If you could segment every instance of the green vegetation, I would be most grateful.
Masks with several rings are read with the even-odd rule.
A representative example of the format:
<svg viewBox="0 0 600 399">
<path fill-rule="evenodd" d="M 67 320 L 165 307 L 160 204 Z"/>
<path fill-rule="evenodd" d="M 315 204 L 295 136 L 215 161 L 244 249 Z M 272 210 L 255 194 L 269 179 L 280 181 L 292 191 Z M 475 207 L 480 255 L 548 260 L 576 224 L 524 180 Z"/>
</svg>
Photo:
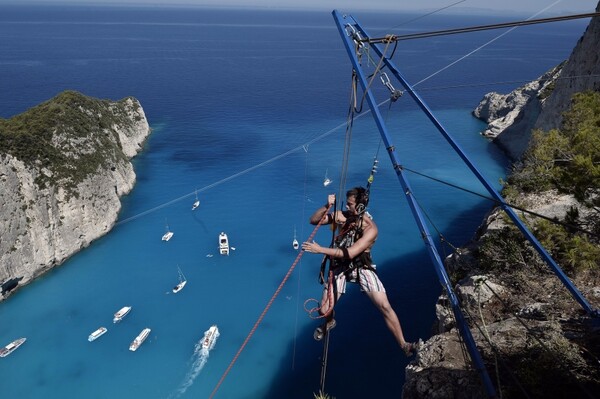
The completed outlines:
<svg viewBox="0 0 600 399">
<path fill-rule="evenodd" d="M 0 119 L 0 157 L 9 154 L 20 160 L 30 167 L 37 169 L 39 173 L 36 182 L 40 188 L 51 186 L 63 186 L 71 195 L 78 195 L 73 189 L 90 174 L 96 172 L 101 168 L 107 169 L 126 158 L 122 152 L 118 136 L 112 128 L 115 124 L 126 126 L 131 125 L 127 115 L 123 113 L 124 107 L 112 106 L 110 101 L 94 99 L 73 91 L 65 91 L 54 98 L 10 119 Z M 123 98 L 118 105 L 127 100 Z"/>
<path fill-rule="evenodd" d="M 597 238 L 600 233 L 600 92 L 589 92 L 574 94 L 571 107 L 563 116 L 563 124 L 560 130 L 553 130 L 549 132 L 535 131 L 528 149 L 521 164 L 517 166 L 509 178 L 504 193 L 510 202 L 518 202 L 520 192 L 537 193 L 553 189 L 560 193 L 571 194 L 579 201 L 585 210 L 585 217 L 581 217 L 578 209 L 571 209 L 560 221 L 572 227 L 570 228 L 544 220 L 536 222 L 532 228 L 539 240 L 558 262 L 567 269 L 578 271 L 593 268 L 600 268 L 600 246 Z M 582 230 L 590 231 L 594 234 L 584 234 Z"/>
</svg>

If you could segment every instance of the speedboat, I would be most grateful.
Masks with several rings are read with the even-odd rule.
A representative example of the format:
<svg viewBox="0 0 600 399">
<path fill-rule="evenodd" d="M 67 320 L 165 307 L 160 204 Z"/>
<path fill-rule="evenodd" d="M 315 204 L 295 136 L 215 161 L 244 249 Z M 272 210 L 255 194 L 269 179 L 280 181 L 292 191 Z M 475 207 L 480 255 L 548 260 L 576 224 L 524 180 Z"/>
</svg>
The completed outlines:
<svg viewBox="0 0 600 399">
<path fill-rule="evenodd" d="M 26 340 L 27 339 L 23 337 L 13 341 L 4 347 L 0 349 L 0 357 L 5 357 L 12 353 L 14 351 L 23 344 Z"/>
<path fill-rule="evenodd" d="M 220 334 L 217 325 L 213 325 L 209 328 L 210 329 L 206 331 L 202 341 L 202 348 L 210 350 L 214 345 L 216 341 Z"/>
<path fill-rule="evenodd" d="M 136 351 L 146 339 L 149 335 L 152 329 L 148 328 L 144 328 L 140 333 L 131 343 L 129 347 L 130 352 L 131 351 Z"/>
<path fill-rule="evenodd" d="M 91 342 L 95 340 L 107 332 L 107 328 L 103 327 L 100 327 L 89 335 L 88 337 L 88 341 Z"/>
<path fill-rule="evenodd" d="M 113 323 L 116 323 L 120 321 L 131 311 L 132 307 L 130 306 L 126 306 L 122 308 L 118 311 L 118 312 L 114 314 Z"/>
<path fill-rule="evenodd" d="M 219 246 L 220 254 L 223 255 L 229 255 L 229 249 L 228 236 L 223 232 L 221 232 L 219 236 Z"/>
</svg>

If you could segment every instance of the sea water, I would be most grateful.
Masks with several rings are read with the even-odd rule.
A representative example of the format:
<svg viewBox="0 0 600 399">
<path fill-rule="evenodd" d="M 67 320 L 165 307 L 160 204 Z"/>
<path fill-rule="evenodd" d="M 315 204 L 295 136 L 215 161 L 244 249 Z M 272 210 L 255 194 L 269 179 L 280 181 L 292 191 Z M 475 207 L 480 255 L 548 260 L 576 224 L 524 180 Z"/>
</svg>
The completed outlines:
<svg viewBox="0 0 600 399">
<path fill-rule="evenodd" d="M 207 398 L 215 388 L 220 398 L 307 398 L 320 389 L 322 345 L 311 337 L 318 323 L 304 311 L 305 300 L 321 296 L 317 277 L 321 255 L 304 254 L 284 285 L 282 281 L 299 254 L 291 245 L 295 236 L 301 243 L 313 231 L 307 219 L 333 193 L 366 183 L 375 156 L 379 161 L 368 209 L 381 230 L 373 252 L 378 271 L 409 340 L 430 337 L 436 299 L 442 289 L 379 135 L 368 111 L 357 118 L 352 129 L 346 186 L 340 185 L 351 82 L 351 65 L 329 12 L 147 7 L 113 7 L 5 6 L 0 7 L 0 117 L 9 118 L 70 88 L 91 96 L 116 100 L 132 95 L 140 100 L 153 130 L 142 151 L 133 161 L 138 180 L 133 191 L 122 199 L 123 207 L 113 231 L 0 303 L 0 341 L 2 345 L 24 335 L 28 342 L 0 363 L 2 397 L 37 398 Z M 518 28 L 451 67 L 438 71 L 503 33 L 493 31 L 401 42 L 393 59 L 451 134 L 495 188 L 506 173 L 507 159 L 478 133 L 485 126 L 470 113 L 487 91 L 506 92 L 536 77 L 567 58 L 588 21 L 578 21 Z M 488 195 L 407 95 L 380 108 L 402 166 L 420 173 L 405 172 L 434 237 L 441 235 L 456 247 L 468 241 L 492 203 L 480 197 L 421 176 L 426 175 L 481 194 Z M 354 286 L 336 308 L 337 328 L 331 333 L 325 391 L 336 397 L 400 397 L 407 361 L 377 311 Z M 440 13 L 416 20 L 414 15 L 352 13 L 373 35 L 422 31 L 504 22 L 502 16 L 459 16 Z M 197 344 L 211 325 L 218 324 L 221 337 L 209 353 L 199 353 Z M 129 344 L 145 326 L 153 332 L 135 354 L 128 350 Z M 229 256 L 218 255 L 218 233 L 227 232 L 232 249 Z M 189 283 L 178 295 L 171 292 L 181 268 Z M 127 304 L 133 309 L 119 324 L 112 324 L 112 314 Z M 324 246 L 332 239 L 329 228 L 321 228 L 314 239 Z M 109 331 L 91 344 L 86 337 L 101 325 Z M 169 242 L 160 241 L 167 227 L 175 234 Z M 262 314 L 262 320 L 240 353 L 242 345 Z M 322 183 L 326 172 L 334 182 L 326 188 Z M 192 212 L 196 192 L 202 204 Z M 439 245 L 440 254 L 447 255 L 452 249 Z M 382 102 L 386 92 L 377 87 Z"/>
</svg>

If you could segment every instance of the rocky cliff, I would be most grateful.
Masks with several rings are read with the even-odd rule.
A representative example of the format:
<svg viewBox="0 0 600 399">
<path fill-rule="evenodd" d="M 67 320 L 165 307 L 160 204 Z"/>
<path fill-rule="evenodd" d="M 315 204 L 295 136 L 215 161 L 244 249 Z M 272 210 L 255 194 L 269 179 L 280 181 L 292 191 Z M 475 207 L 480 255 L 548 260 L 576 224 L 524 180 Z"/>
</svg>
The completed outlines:
<svg viewBox="0 0 600 399">
<path fill-rule="evenodd" d="M 587 90 L 600 91 L 600 53 L 599 49 L 600 27 L 600 19 L 592 18 L 584 34 L 575 47 L 567 62 L 555 67 L 536 80 L 518 88 L 509 94 L 500 94 L 495 92 L 487 93 L 472 114 L 489 124 L 481 134 L 491 139 L 502 148 L 513 161 L 519 160 L 527 148 L 531 135 L 532 128 L 538 128 L 546 131 L 560 126 L 563 112 L 568 108 L 573 94 Z"/>
<path fill-rule="evenodd" d="M 455 290 L 481 356 L 499 397 L 540 397 L 551 398 L 574 397 L 597 397 L 600 390 L 600 330 L 599 317 L 587 314 L 558 278 L 506 220 L 502 212 L 496 209 L 487 216 L 473 241 L 446 259 L 446 269 L 456 285 Z M 519 160 L 528 146 L 532 128 L 560 129 L 563 112 L 569 108 L 574 92 L 590 90 L 600 91 L 600 19 L 594 17 L 566 63 L 550 71 L 539 79 L 506 95 L 489 92 L 473 113 L 489 123 L 484 135 L 491 138 L 515 160 Z M 436 306 L 437 322 L 433 329 L 433 336 L 421 344 L 415 359 L 407 366 L 403 398 L 487 398 L 480 376 L 470 359 L 460 335 L 447 296 L 443 293 Z M 581 221 L 591 212 L 571 195 L 552 191 L 530 195 L 520 194 L 519 203 L 524 209 L 558 220 L 566 220 L 568 215 L 578 215 Z M 597 267 L 576 272 L 569 270 L 568 277 L 595 310 L 600 308 L 600 259 L 593 259 Z M 521 218 L 530 219 L 524 213 Z M 581 255 L 575 252 L 571 256 Z"/>
<path fill-rule="evenodd" d="M 121 207 L 120 197 L 132 190 L 136 178 L 130 159 L 138 153 L 150 131 L 143 109 L 136 99 L 128 98 L 118 101 L 98 100 L 69 91 L 8 120 L 0 120 L 0 222 L 0 281 L 2 285 L 2 300 L 16 286 L 25 284 L 63 261 L 109 231 L 115 222 Z"/>
</svg>

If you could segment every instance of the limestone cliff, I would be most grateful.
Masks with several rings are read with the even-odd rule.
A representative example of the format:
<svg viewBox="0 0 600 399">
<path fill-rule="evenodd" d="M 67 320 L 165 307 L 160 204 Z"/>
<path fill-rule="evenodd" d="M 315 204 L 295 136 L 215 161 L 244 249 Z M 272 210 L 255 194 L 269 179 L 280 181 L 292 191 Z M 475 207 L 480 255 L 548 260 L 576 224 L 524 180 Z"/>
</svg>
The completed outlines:
<svg viewBox="0 0 600 399">
<path fill-rule="evenodd" d="M 600 18 L 592 18 L 584 34 L 572 52 L 567 62 L 552 69 L 538 79 L 519 88 L 508 94 L 500 94 L 495 92 L 487 93 L 473 113 L 477 117 L 489 124 L 481 134 L 490 138 L 503 149 L 513 161 L 519 160 L 527 148 L 531 135 L 531 129 L 538 128 L 546 131 L 560 126 L 562 113 L 568 109 L 573 93 L 589 90 L 600 91 L 600 22 Z M 600 11 L 598 6 L 595 11 Z"/>
<path fill-rule="evenodd" d="M 132 190 L 136 178 L 130 159 L 138 153 L 150 131 L 143 109 L 137 100 L 131 97 L 116 101 L 94 99 L 69 90 L 46 102 L 8 120 L 0 120 L 0 236 L 0 280 L 3 299 L 14 286 L 25 284 L 66 259 L 109 231 L 115 222 L 121 207 L 120 197 Z"/>
<path fill-rule="evenodd" d="M 473 241 L 446 259 L 446 269 L 455 283 L 455 291 L 489 375 L 499 397 L 509 398 L 532 397 L 558 398 L 567 397 L 596 397 L 600 391 L 600 346 L 598 317 L 586 313 L 555 275 L 514 227 L 510 228 L 502 212 L 496 209 L 487 216 Z M 587 90 L 600 91 L 600 18 L 593 18 L 567 62 L 549 72 L 536 81 L 521 87 L 508 95 L 489 93 L 473 113 L 489 123 L 484 135 L 491 137 L 516 161 L 528 147 L 531 127 L 546 129 L 561 129 L 562 115 L 569 107 L 573 93 Z M 437 323 L 434 327 L 433 336 L 421 344 L 416 357 L 407 367 L 403 398 L 482 398 L 487 396 L 480 377 L 466 352 L 446 295 L 441 295 L 436 306 Z M 571 195 L 552 191 L 527 195 L 520 193 L 519 205 L 530 211 L 560 220 L 566 220 L 569 213 L 584 221 L 591 211 Z M 600 309 L 600 259 L 593 259 L 597 267 L 567 274 L 593 309 Z M 546 248 L 552 253 L 555 248 Z"/>
</svg>

